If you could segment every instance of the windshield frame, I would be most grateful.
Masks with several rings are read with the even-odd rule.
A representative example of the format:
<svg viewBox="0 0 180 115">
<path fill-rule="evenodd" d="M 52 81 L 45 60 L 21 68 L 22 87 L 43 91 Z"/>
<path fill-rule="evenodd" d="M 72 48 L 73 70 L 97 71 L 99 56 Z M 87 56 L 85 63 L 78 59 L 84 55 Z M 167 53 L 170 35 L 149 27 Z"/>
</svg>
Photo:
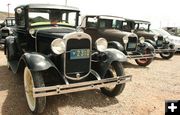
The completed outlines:
<svg viewBox="0 0 180 115">
<path fill-rule="evenodd" d="M 78 26 L 79 18 L 79 12 L 81 11 L 77 10 L 73 10 L 61 9 L 54 9 L 40 8 L 29 8 L 27 13 L 28 17 L 28 23 L 29 21 L 28 25 L 30 28 L 39 27 L 55 26 L 59 27 L 57 26 L 69 27 L 76 28 Z M 75 13 L 74 25 L 68 25 L 61 23 L 56 23 L 54 24 L 50 22 L 50 21 L 49 19 L 49 23 L 40 25 L 31 25 L 30 21 L 30 17 L 29 16 L 30 12 L 34 12 L 35 14 L 35 12 L 40 13 L 42 12 L 43 14 L 43 10 L 48 12 L 44 12 L 47 13 L 49 12 L 47 11 L 53 11 L 54 10 L 66 13 L 68 14 L 69 13 Z M 69 17 L 68 15 L 66 18 L 68 17 L 68 19 L 66 19 L 66 22 L 69 18 Z"/>
</svg>

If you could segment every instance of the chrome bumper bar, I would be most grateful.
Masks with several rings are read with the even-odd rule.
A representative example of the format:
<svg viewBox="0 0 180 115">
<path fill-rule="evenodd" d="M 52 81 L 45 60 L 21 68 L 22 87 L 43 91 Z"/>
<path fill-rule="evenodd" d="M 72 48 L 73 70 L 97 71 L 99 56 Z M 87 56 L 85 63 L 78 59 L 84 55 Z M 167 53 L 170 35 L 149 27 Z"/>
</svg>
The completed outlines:
<svg viewBox="0 0 180 115">
<path fill-rule="evenodd" d="M 159 53 L 168 52 L 175 52 L 175 49 L 155 49 L 155 53 Z"/>
<path fill-rule="evenodd" d="M 126 75 L 128 76 L 118 76 L 115 78 L 108 78 L 99 80 L 89 81 L 77 83 L 70 84 L 64 85 L 60 85 L 44 87 L 37 88 L 33 88 L 33 97 L 39 97 L 48 96 L 64 94 L 69 93 L 83 91 L 87 90 L 98 89 L 102 87 L 106 87 L 108 85 L 112 84 L 116 85 L 117 84 L 121 84 L 125 83 L 129 81 L 131 81 L 132 77 L 131 75 Z"/>
<path fill-rule="evenodd" d="M 127 55 L 127 58 L 134 59 L 141 59 L 150 58 L 154 58 L 155 55 L 151 54 L 146 54 L 144 55 Z"/>
</svg>

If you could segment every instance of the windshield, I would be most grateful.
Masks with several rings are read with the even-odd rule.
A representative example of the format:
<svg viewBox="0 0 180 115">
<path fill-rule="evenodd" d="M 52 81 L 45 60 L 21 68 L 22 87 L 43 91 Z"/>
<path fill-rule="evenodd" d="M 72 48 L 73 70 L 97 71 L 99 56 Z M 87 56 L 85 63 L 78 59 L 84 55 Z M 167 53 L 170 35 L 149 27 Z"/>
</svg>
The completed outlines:
<svg viewBox="0 0 180 115">
<path fill-rule="evenodd" d="M 14 26 L 15 24 L 15 19 L 7 19 L 6 22 L 5 22 L 7 27 Z"/>
<path fill-rule="evenodd" d="M 29 18 L 29 22 L 30 26 L 48 25 L 60 25 L 71 26 L 75 27 L 77 23 L 77 19 L 76 19 L 78 12 L 76 11 L 68 11 L 53 9 L 29 9 L 29 14 L 28 12 Z"/>
<path fill-rule="evenodd" d="M 156 34 L 159 34 L 163 36 L 169 36 L 170 34 L 166 31 L 162 29 L 153 29 L 152 32 Z"/>
<path fill-rule="evenodd" d="M 148 31 L 149 29 L 149 24 L 140 23 L 136 23 L 135 26 L 135 30 Z"/>
<path fill-rule="evenodd" d="M 123 25 L 123 21 L 122 20 L 110 19 L 99 19 L 99 27 L 102 28 L 110 28 L 121 29 Z"/>
</svg>

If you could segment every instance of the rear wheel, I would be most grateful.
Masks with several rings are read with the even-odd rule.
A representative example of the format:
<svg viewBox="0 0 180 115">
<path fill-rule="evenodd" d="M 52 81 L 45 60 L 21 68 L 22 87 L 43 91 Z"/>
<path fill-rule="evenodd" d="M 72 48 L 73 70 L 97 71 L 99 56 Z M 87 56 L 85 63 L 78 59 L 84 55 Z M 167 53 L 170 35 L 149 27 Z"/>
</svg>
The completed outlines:
<svg viewBox="0 0 180 115">
<path fill-rule="evenodd" d="M 124 70 L 122 64 L 118 62 L 113 62 L 109 67 L 109 68 L 106 73 L 105 78 L 111 78 L 124 75 Z M 101 92 L 106 95 L 110 97 L 114 97 L 121 93 L 123 92 L 121 91 L 123 91 L 125 87 L 125 83 L 121 84 L 115 85 L 111 85 L 101 88 Z"/>
<path fill-rule="evenodd" d="M 27 68 L 29 67 L 25 67 L 24 72 L 24 86 L 27 102 L 30 109 L 33 113 L 42 113 L 45 107 L 46 103 L 46 97 L 40 97 L 34 98 L 33 95 L 33 88 L 36 87 L 36 88 L 41 87 L 45 87 L 44 81 L 42 75 L 42 73 L 40 72 L 32 72 L 32 71 Z"/>
<path fill-rule="evenodd" d="M 153 58 L 146 58 L 142 59 L 135 59 L 135 61 L 138 65 L 143 66 L 144 66 L 144 67 L 149 65 L 153 60 Z M 151 54 L 151 51 L 148 49 L 146 49 L 144 54 L 146 55 L 147 54 Z"/>
<path fill-rule="evenodd" d="M 175 52 L 163 52 L 165 53 L 160 53 L 160 56 L 164 59 L 169 59 L 173 57 L 174 53 Z"/>
</svg>

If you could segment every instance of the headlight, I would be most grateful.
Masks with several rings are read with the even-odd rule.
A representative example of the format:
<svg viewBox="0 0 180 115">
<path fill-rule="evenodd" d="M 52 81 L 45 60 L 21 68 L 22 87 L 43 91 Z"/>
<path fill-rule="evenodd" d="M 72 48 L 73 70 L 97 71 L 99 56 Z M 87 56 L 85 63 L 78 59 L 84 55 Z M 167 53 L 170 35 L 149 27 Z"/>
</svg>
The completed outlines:
<svg viewBox="0 0 180 115">
<path fill-rule="evenodd" d="M 9 30 L 10 35 L 14 34 L 13 33 L 13 31 L 11 30 Z"/>
<path fill-rule="evenodd" d="M 51 44 L 51 48 L 54 53 L 58 55 L 59 55 L 65 52 L 65 44 L 63 39 L 60 38 L 56 38 L 58 39 L 53 40 Z"/>
<path fill-rule="evenodd" d="M 156 42 L 158 38 L 158 35 L 156 35 L 153 37 L 155 40 Z"/>
<path fill-rule="evenodd" d="M 140 37 L 139 40 L 142 45 L 145 41 L 144 37 Z"/>
<path fill-rule="evenodd" d="M 32 36 L 35 32 L 35 29 L 30 29 L 29 32 Z"/>
<path fill-rule="evenodd" d="M 103 38 L 98 38 L 100 39 L 97 39 L 95 43 L 96 45 L 97 50 L 100 51 L 104 51 L 106 48 L 107 50 L 108 44 L 107 40 Z"/>
<path fill-rule="evenodd" d="M 128 40 L 128 36 L 124 36 L 123 38 L 123 42 L 126 44 L 127 44 L 129 39 Z"/>
</svg>

